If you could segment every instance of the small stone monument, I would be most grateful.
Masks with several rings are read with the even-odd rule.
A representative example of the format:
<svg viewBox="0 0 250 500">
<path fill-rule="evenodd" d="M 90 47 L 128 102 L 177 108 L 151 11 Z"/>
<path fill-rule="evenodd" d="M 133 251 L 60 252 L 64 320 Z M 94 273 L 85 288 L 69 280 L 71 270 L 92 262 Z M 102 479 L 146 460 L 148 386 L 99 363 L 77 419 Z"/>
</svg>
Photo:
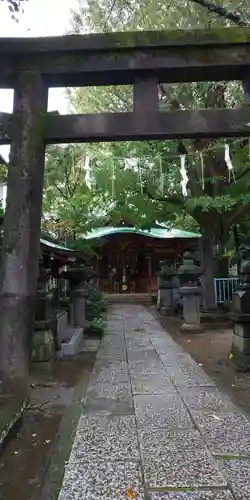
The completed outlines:
<svg viewBox="0 0 250 500">
<path fill-rule="evenodd" d="M 232 310 L 229 314 L 229 318 L 233 321 L 232 359 L 232 363 L 238 368 L 244 370 L 250 370 L 250 247 L 241 247 L 241 253 L 242 257 L 240 271 L 240 283 L 233 295 L 232 306 Z"/>
<path fill-rule="evenodd" d="M 180 288 L 179 278 L 177 274 L 178 265 L 179 263 L 177 259 L 176 260 L 173 266 L 172 289 L 173 297 L 173 301 L 174 311 L 177 315 L 181 310 L 182 312 L 182 300 L 180 296 L 179 288 Z"/>
<path fill-rule="evenodd" d="M 198 279 L 201 274 L 201 268 L 195 264 L 193 254 L 188 251 L 183 254 L 183 261 L 177 271 L 180 282 L 179 292 L 183 300 L 183 312 L 184 322 L 181 328 L 183 332 L 197 333 L 201 331 L 200 318 L 200 298 L 201 290 Z"/>
<path fill-rule="evenodd" d="M 70 294 L 72 305 L 72 315 L 71 322 L 72 326 L 76 327 L 80 327 L 84 328 L 85 324 L 85 275 L 86 277 L 85 266 L 77 264 L 71 266 L 67 270 L 63 275 L 66 279 L 69 279 L 70 287 Z"/>
<path fill-rule="evenodd" d="M 69 279 L 70 285 L 70 291 L 71 299 L 73 306 L 73 320 L 72 322 L 74 327 L 78 327 L 85 328 L 85 309 L 86 287 L 86 283 L 95 276 L 95 271 L 91 268 L 77 263 L 68 268 L 68 270 L 62 275 L 67 279 Z"/>
<path fill-rule="evenodd" d="M 46 368 L 46 371 L 50 371 L 53 366 L 55 357 L 56 341 L 55 328 L 51 305 L 51 301 L 46 292 L 46 282 L 47 276 L 40 259 L 40 264 L 37 295 L 35 305 L 35 315 L 34 328 L 32 342 L 32 362 L 36 363 L 40 363 L 40 367 Z"/>
<path fill-rule="evenodd" d="M 158 296 L 157 305 L 158 309 L 161 309 L 163 313 L 169 314 L 173 313 L 173 282 L 172 280 L 174 272 L 173 267 L 170 259 L 166 259 L 161 262 L 161 269 L 158 275 Z"/>
</svg>

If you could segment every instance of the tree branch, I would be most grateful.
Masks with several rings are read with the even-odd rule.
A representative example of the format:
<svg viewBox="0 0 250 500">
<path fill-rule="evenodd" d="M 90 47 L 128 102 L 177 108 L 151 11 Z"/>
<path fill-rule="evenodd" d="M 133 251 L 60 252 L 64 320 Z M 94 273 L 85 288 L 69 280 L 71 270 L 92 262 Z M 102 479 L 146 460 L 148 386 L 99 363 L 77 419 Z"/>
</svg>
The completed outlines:
<svg viewBox="0 0 250 500">
<path fill-rule="evenodd" d="M 176 206 L 180 208 L 183 208 L 184 206 L 184 198 L 183 200 L 179 197 L 174 195 L 170 197 L 166 198 L 155 197 L 148 191 L 146 187 L 143 188 L 143 193 L 147 195 L 149 199 L 153 200 L 154 201 L 167 203 L 171 203 Z"/>
<path fill-rule="evenodd" d="M 235 181 L 239 180 L 243 178 L 249 173 L 250 173 L 250 167 L 246 167 L 248 168 L 245 168 L 242 172 L 237 175 L 235 175 Z M 234 178 L 233 180 L 232 178 L 231 183 L 234 182 Z"/>
<path fill-rule="evenodd" d="M 250 203 L 248 203 L 244 205 L 240 205 L 237 210 L 236 208 L 233 212 L 231 216 L 228 220 L 228 227 L 229 227 L 236 224 L 240 221 L 241 221 L 243 217 L 250 213 Z"/>
<path fill-rule="evenodd" d="M 56 183 L 54 183 L 54 185 L 55 187 L 62 196 L 64 199 L 68 201 L 69 199 L 67 195 L 62 191 Z"/>
<path fill-rule="evenodd" d="M 190 0 L 194 3 L 202 7 L 207 9 L 208 11 L 216 14 L 238 25 L 239 26 L 250 26 L 250 21 L 244 19 L 241 13 L 240 13 L 236 11 L 233 12 L 224 7 L 218 5 L 214 3 L 210 2 L 206 0 Z"/>
</svg>

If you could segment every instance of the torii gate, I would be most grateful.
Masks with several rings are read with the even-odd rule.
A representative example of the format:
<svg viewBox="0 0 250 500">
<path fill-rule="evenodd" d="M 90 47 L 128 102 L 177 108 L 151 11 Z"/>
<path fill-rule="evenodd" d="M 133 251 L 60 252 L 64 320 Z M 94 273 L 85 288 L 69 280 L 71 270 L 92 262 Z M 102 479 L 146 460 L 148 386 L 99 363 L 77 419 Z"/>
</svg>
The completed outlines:
<svg viewBox="0 0 250 500">
<path fill-rule="evenodd" d="M 115 33 L 96 35 L 42 38 L 0 39 L 0 88 L 15 88 L 13 115 L 0 113 L 0 144 L 11 144 L 9 168 L 7 203 L 4 225 L 0 294 L 0 370 L 2 390 L 8 393 L 24 394 L 28 391 L 29 344 L 33 328 L 34 298 L 36 293 L 45 150 L 46 144 L 55 143 L 104 141 L 169 139 L 181 138 L 250 136 L 250 111 L 248 106 L 236 109 L 213 109 L 182 111 L 160 112 L 158 105 L 158 84 L 198 81 L 241 80 L 245 85 L 245 95 L 249 98 L 248 84 L 250 71 L 250 28 L 218 28 L 205 31 L 135 32 Z M 84 115 L 59 115 L 47 113 L 48 88 L 64 86 L 93 86 L 98 85 L 133 85 L 133 111 L 129 113 L 108 113 Z"/>
</svg>

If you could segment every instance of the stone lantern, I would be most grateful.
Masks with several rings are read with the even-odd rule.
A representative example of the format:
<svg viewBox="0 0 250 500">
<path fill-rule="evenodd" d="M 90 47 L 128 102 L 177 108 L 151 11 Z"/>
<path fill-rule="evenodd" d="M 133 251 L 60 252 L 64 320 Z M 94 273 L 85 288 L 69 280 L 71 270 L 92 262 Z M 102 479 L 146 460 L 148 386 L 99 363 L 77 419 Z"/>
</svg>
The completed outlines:
<svg viewBox="0 0 250 500">
<path fill-rule="evenodd" d="M 173 312 L 173 280 L 174 270 L 170 259 L 166 259 L 161 262 L 161 269 L 158 275 L 158 294 L 157 305 L 158 309 L 162 309 L 162 312 L 169 314 Z"/>
<path fill-rule="evenodd" d="M 36 363 L 40 363 L 49 370 L 52 368 L 55 355 L 55 350 L 57 347 L 57 341 L 55 332 L 53 315 L 52 313 L 51 300 L 48 296 L 46 289 L 47 275 L 42 255 L 40 253 L 39 260 L 39 265 L 38 286 L 35 304 L 35 315 L 33 336 L 32 343 L 32 361 Z"/>
<path fill-rule="evenodd" d="M 233 330 L 232 353 L 233 354 L 232 361 L 235 366 L 244 370 L 250 370 L 250 247 L 242 247 L 241 252 L 242 258 L 240 270 L 240 284 L 233 295 L 232 306 L 232 312 L 229 313 L 229 317 L 233 322 Z"/>
<path fill-rule="evenodd" d="M 200 318 L 200 298 L 201 290 L 199 282 L 199 278 L 202 274 L 200 266 L 195 263 L 193 253 L 186 251 L 183 256 L 182 264 L 178 267 L 177 272 L 180 284 L 179 292 L 183 300 L 183 312 L 184 322 L 181 328 L 181 330 L 186 332 L 197 333 L 201 331 Z"/>
<path fill-rule="evenodd" d="M 76 263 L 69 267 L 66 272 L 63 273 L 63 277 L 69 280 L 70 286 L 70 294 L 72 303 L 71 320 L 74 327 L 80 327 L 84 328 L 85 324 L 85 310 L 86 286 L 87 282 L 95 276 L 95 272 L 92 268 Z"/>
</svg>

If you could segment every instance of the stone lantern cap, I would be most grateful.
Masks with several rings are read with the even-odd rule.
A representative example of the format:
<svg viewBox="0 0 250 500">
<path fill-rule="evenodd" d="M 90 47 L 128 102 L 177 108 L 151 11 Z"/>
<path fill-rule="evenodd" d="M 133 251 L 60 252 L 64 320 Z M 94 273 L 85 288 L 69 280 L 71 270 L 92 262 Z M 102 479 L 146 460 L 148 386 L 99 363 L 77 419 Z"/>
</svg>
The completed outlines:
<svg viewBox="0 0 250 500">
<path fill-rule="evenodd" d="M 174 275 L 174 269 L 172 263 L 173 262 L 169 259 L 165 259 L 160 262 L 161 268 L 161 269 L 158 274 L 159 277 L 163 279 L 167 279 L 172 276 Z"/>
<path fill-rule="evenodd" d="M 196 281 L 199 276 L 201 276 L 202 272 L 201 267 L 195 264 L 195 260 L 193 255 L 191 252 L 187 251 L 183 254 L 183 261 L 182 263 L 177 270 L 177 275 L 184 281 L 192 282 L 190 281 Z"/>
<path fill-rule="evenodd" d="M 86 281 L 94 277 L 95 276 L 95 272 L 92 268 L 76 263 L 76 264 L 69 267 L 68 267 L 67 271 L 62 274 L 62 277 L 69 280 L 73 288 L 75 288 L 81 285 Z"/>
</svg>

